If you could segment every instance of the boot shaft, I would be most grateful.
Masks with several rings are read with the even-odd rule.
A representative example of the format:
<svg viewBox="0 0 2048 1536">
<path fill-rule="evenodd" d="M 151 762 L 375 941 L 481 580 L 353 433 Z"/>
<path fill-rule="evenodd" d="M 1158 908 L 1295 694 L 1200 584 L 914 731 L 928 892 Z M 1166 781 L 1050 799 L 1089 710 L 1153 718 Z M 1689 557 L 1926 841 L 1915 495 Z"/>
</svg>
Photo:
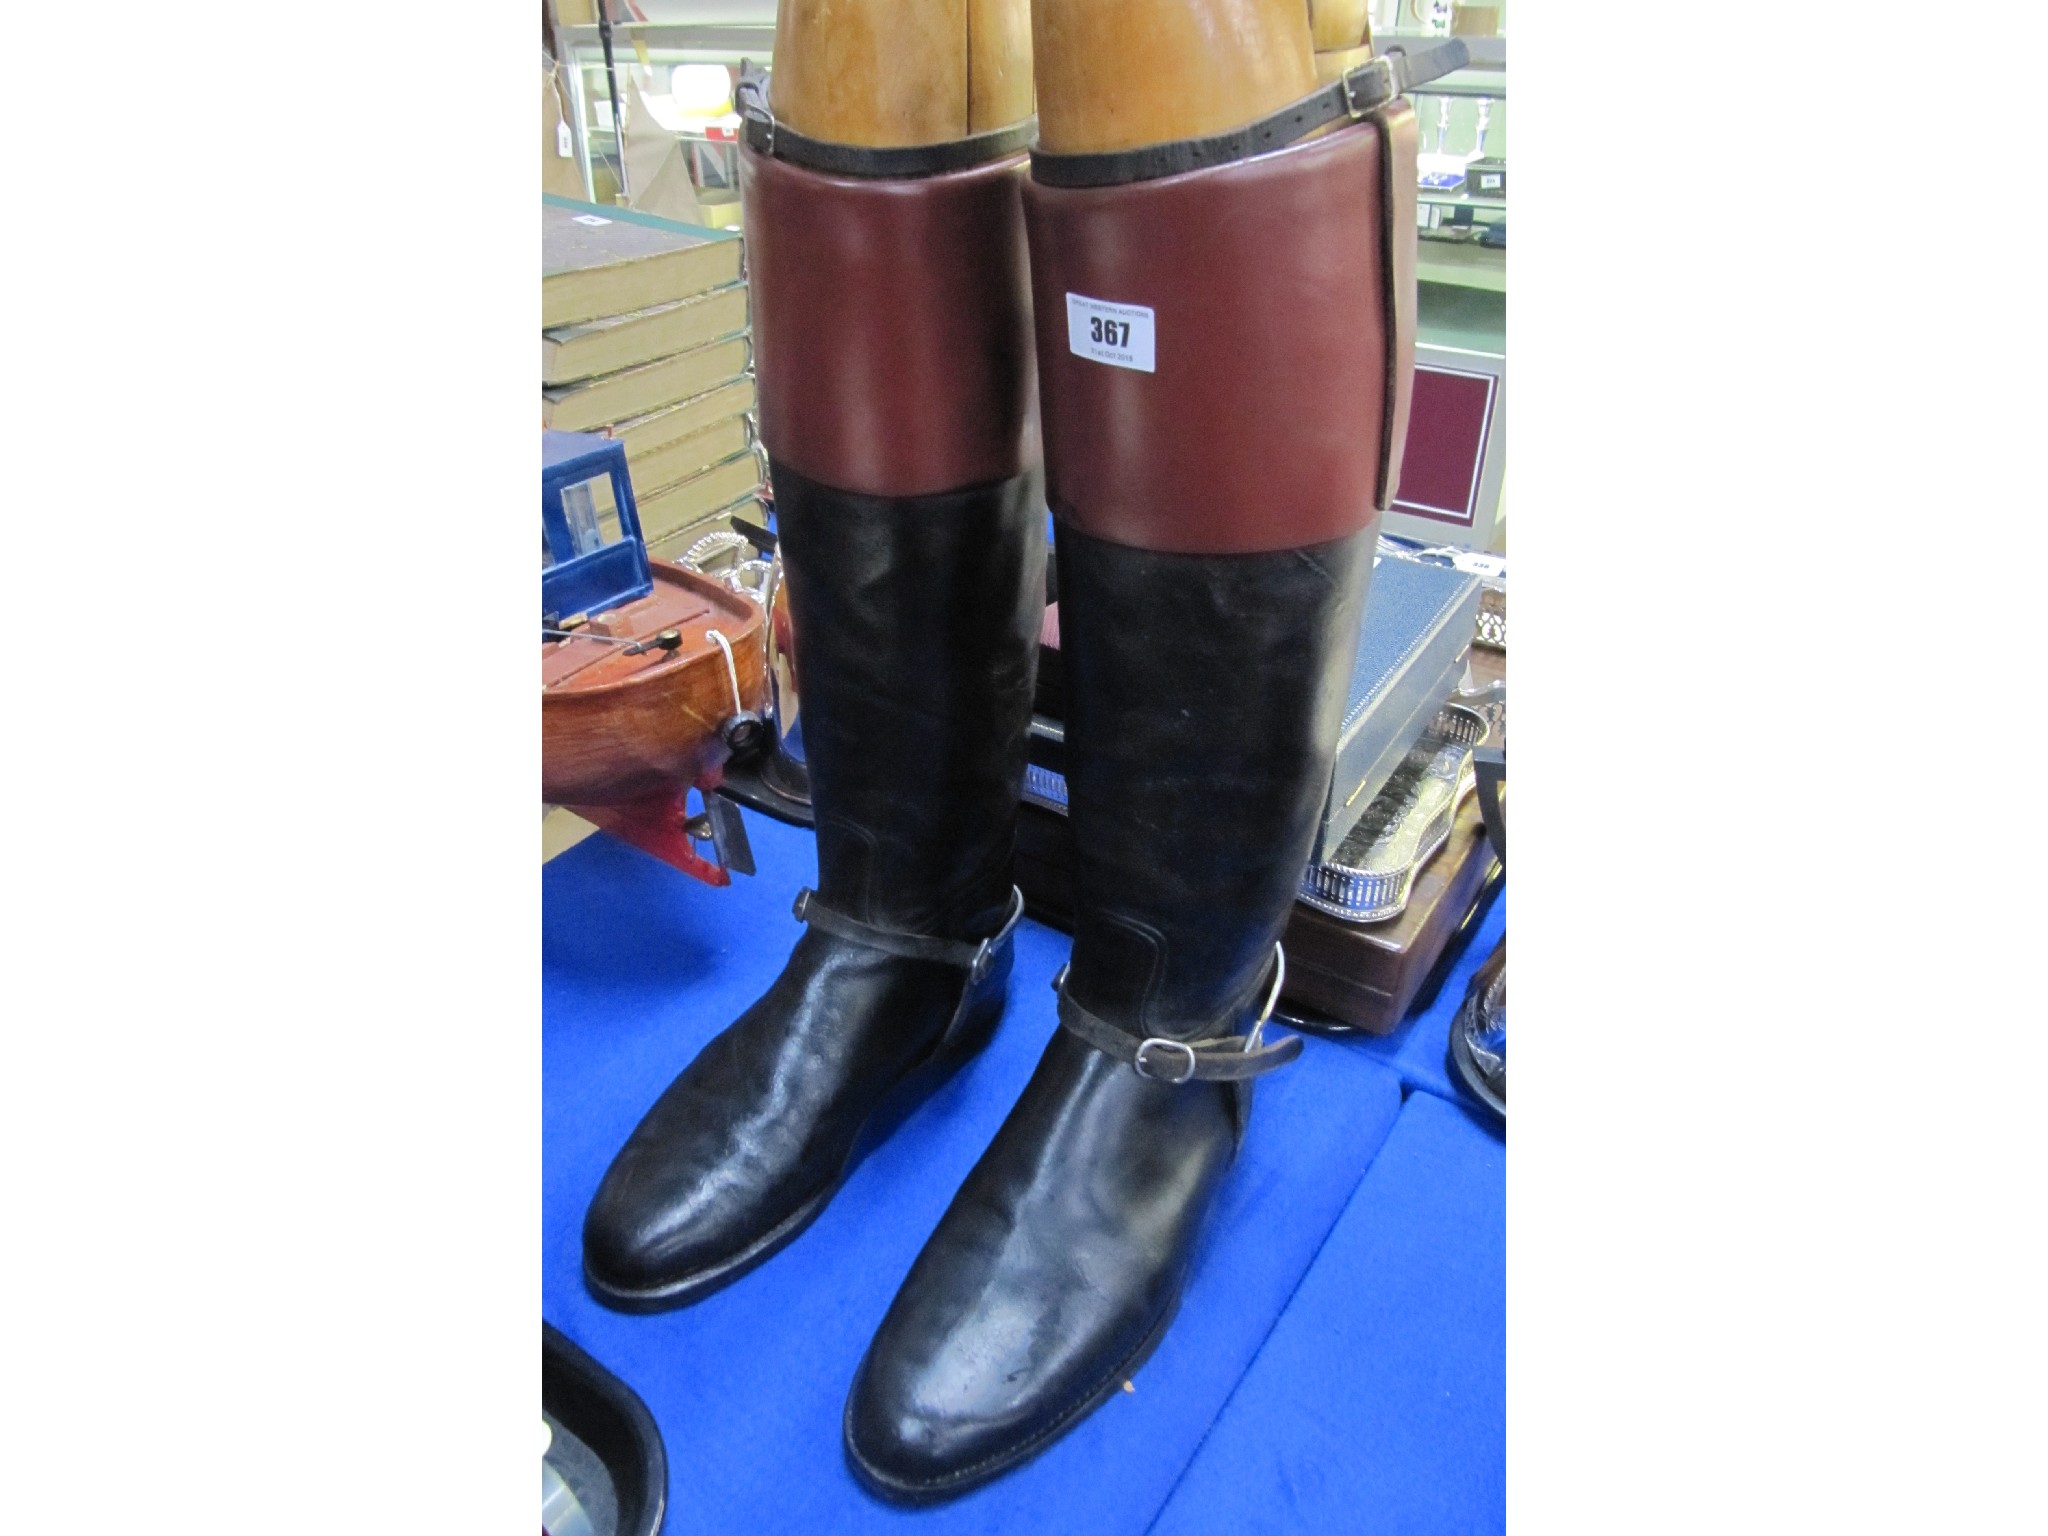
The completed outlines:
<svg viewBox="0 0 2048 1536">
<path fill-rule="evenodd" d="M 1266 980 L 1323 809 L 1376 539 L 1375 528 L 1310 548 L 1240 555 L 1194 555 L 1132 549 L 1062 526 L 1057 537 L 1062 655 L 1066 671 L 1066 768 L 1075 851 L 1075 945 L 1068 985 L 1081 1005 L 1140 1034 L 1191 1038 L 1215 1032 L 1220 1018 L 1249 1009 Z"/>
<path fill-rule="evenodd" d="M 819 896 L 826 907 L 874 927 L 925 935 L 980 938 L 1001 926 L 1011 892 L 1011 856 L 1043 607 L 1044 522 L 1020 189 L 1025 157 L 999 150 L 966 167 L 916 175 L 836 175 L 798 161 L 817 149 L 785 134 L 741 150 L 762 440 L 771 458 L 819 857 Z M 785 4 L 781 22 L 799 34 L 770 84 L 778 114 L 820 99 L 811 69 L 889 7 L 853 0 L 827 28 L 805 3 Z M 855 70 L 832 89 L 885 113 L 890 86 Z M 836 131 L 816 112 L 791 125 L 815 137 Z M 839 145 L 905 142 L 847 131 Z M 943 8 L 923 7 L 916 26 L 940 20 Z"/>
<path fill-rule="evenodd" d="M 777 470 L 787 464 L 820 484 L 876 496 L 923 496 L 1008 479 L 1037 466 L 1040 458 L 1030 292 L 1020 195 L 1026 160 L 1018 153 L 960 170 L 915 177 L 835 176 L 747 147 L 740 154 L 761 438 Z"/>
<path fill-rule="evenodd" d="M 902 931 L 962 937 L 987 933 L 1000 923 L 1011 889 L 1011 859 L 1044 602 L 1044 518 L 1036 473 L 954 492 L 914 498 L 864 496 L 819 484 L 785 465 L 775 471 L 780 546 L 794 619 L 804 739 L 817 830 L 821 899 L 859 921 Z"/>
<path fill-rule="evenodd" d="M 1395 486 L 1413 366 L 1412 171 L 1404 171 L 1414 117 L 1404 101 L 1270 150 L 1211 150 L 1225 158 L 1182 171 L 1162 129 L 1054 146 L 1053 21 L 1114 28 L 1111 12 L 1076 1 L 1043 6 L 1037 43 L 1045 149 L 1025 194 L 1050 506 L 1056 515 L 1069 800 L 1075 847 L 1075 947 L 1067 984 L 1074 1003 L 1123 1030 L 1186 1040 L 1232 1030 L 1257 1006 L 1322 813 L 1381 515 Z M 1266 39 L 1284 79 L 1256 100 L 1207 99 L 1210 117 L 1181 135 L 1218 134 L 1275 111 L 1314 88 L 1307 10 L 1216 0 Z M 1204 40 L 1168 27 L 1155 42 L 1165 58 L 1184 43 L 1197 58 L 1162 88 L 1199 76 Z M 1105 345 L 1091 327 L 1099 316 L 1118 331 Z"/>
<path fill-rule="evenodd" d="M 1217 554 L 1303 547 L 1354 534 L 1391 503 L 1406 433 L 1414 344 L 1413 175 L 1401 169 L 1412 160 L 1413 112 L 1405 107 L 1314 140 L 1207 169 L 1094 187 L 1028 183 L 1024 192 L 1050 506 L 1062 523 L 1135 548 Z M 1097 315 L 1120 324 L 1115 349 L 1094 344 Z"/>
</svg>

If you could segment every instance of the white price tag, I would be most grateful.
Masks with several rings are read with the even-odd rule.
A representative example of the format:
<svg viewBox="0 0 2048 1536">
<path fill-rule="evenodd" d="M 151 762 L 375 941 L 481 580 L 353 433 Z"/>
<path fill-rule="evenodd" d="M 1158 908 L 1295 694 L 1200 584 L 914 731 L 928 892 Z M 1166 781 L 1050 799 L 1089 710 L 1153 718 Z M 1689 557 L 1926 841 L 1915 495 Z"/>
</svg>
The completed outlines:
<svg viewBox="0 0 2048 1536">
<path fill-rule="evenodd" d="M 598 226 L 607 225 L 613 221 L 604 217 L 593 215 L 577 215 L 572 217 L 572 221 L 581 224 L 591 226 Z"/>
<path fill-rule="evenodd" d="M 571 133 L 565 122 L 558 121 L 556 128 L 556 140 L 558 157 L 573 158 L 573 142 Z"/>
<path fill-rule="evenodd" d="M 1155 371 L 1154 311 L 1150 307 L 1108 302 L 1068 292 L 1066 298 L 1070 351 L 1075 355 L 1117 367 L 1150 373 Z"/>
</svg>

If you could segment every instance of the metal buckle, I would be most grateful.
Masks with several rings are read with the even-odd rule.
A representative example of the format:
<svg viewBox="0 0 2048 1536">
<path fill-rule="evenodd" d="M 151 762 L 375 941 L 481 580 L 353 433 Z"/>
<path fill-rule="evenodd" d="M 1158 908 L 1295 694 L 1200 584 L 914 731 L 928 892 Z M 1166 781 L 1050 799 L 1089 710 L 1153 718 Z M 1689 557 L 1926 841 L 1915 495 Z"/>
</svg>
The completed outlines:
<svg viewBox="0 0 2048 1536">
<path fill-rule="evenodd" d="M 807 909 L 813 893 L 810 888 L 803 888 L 799 892 L 793 905 L 793 915 L 799 922 L 807 922 Z"/>
<path fill-rule="evenodd" d="M 1341 77 L 1341 88 L 1349 116 L 1354 121 L 1360 121 L 1398 93 L 1390 56 L 1382 54 Z M 1386 90 L 1377 102 L 1361 104 L 1354 86 L 1354 82 L 1376 71 L 1385 78 Z"/>
<path fill-rule="evenodd" d="M 1024 895 L 1020 887 L 1013 885 L 1011 910 L 1002 928 L 986 942 L 994 946 L 999 946 L 1007 940 L 1025 912 L 1026 904 Z"/>
<path fill-rule="evenodd" d="M 1186 1042 L 1160 1037 L 1148 1037 L 1137 1046 L 1133 1061 L 1134 1070 L 1142 1077 L 1168 1085 L 1179 1085 L 1193 1079 L 1198 1063 L 1194 1047 Z M 1176 1049 L 1184 1053 L 1187 1060 L 1186 1072 L 1177 1077 L 1162 1077 L 1146 1068 L 1146 1052 L 1153 1047 Z"/>
<path fill-rule="evenodd" d="M 760 152 L 772 155 L 775 124 L 775 117 L 767 99 L 765 74 L 744 74 L 739 82 L 735 92 L 735 108 L 746 121 L 763 125 L 766 135 Z"/>
<path fill-rule="evenodd" d="M 1284 948 L 1276 941 L 1275 948 L 1275 971 L 1273 980 L 1260 1015 L 1246 1036 L 1243 1051 L 1249 1053 L 1258 1048 L 1264 1027 L 1270 1019 L 1275 1008 L 1284 984 L 1285 974 Z"/>
<path fill-rule="evenodd" d="M 977 984 L 985 977 L 992 963 L 995 950 L 1007 941 L 1025 911 L 1025 899 L 1020 887 L 1013 885 L 1011 905 L 1009 915 L 997 934 L 981 941 L 970 968 L 970 986 Z"/>
</svg>

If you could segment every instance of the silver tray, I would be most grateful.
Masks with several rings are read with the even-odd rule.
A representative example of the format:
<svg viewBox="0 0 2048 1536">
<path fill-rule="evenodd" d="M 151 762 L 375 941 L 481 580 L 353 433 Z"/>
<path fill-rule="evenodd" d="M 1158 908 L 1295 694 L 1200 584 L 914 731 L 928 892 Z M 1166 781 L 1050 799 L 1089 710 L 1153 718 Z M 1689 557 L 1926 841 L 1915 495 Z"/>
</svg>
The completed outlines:
<svg viewBox="0 0 2048 1536">
<path fill-rule="evenodd" d="M 1447 840 L 1461 802 L 1474 786 L 1473 749 L 1487 739 L 1489 723 L 1479 711 L 1458 703 L 1446 703 L 1330 860 L 1308 866 L 1297 896 L 1305 904 L 1347 922 L 1364 924 L 1388 921 L 1404 912 L 1417 874 Z"/>
</svg>

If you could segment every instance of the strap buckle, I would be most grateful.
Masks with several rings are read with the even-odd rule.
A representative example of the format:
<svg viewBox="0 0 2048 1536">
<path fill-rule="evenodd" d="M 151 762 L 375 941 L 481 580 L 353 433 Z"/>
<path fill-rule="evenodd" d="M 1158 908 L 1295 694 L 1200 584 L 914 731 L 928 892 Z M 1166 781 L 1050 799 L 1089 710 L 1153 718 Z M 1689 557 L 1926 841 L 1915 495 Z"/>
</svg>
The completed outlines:
<svg viewBox="0 0 2048 1536">
<path fill-rule="evenodd" d="M 1013 885 L 1011 905 L 1009 915 L 997 933 L 981 941 L 970 964 L 969 985 L 977 985 L 985 978 L 993 964 L 996 952 L 1007 942 L 1025 910 L 1025 899 L 1020 887 Z"/>
<path fill-rule="evenodd" d="M 1260 1047 L 1263 1030 L 1273 1014 L 1284 985 L 1285 975 L 1284 947 L 1276 941 L 1274 976 L 1261 1011 L 1251 1028 L 1243 1038 L 1242 1050 L 1248 1054 Z"/>
<path fill-rule="evenodd" d="M 1399 94 L 1399 83 L 1396 78 L 1392 59 L 1396 56 L 1383 54 L 1375 57 L 1341 77 L 1341 88 L 1350 119 L 1356 122 L 1363 119 Z M 1369 92 L 1366 99 L 1361 100 L 1357 85 L 1370 77 L 1384 84 L 1375 96 Z"/>
<path fill-rule="evenodd" d="M 1168 1085 L 1182 1085 L 1194 1077 L 1199 1062 L 1193 1045 L 1187 1042 L 1157 1036 L 1145 1038 L 1137 1047 L 1131 1065 L 1140 1076 Z M 1185 1055 L 1186 1068 L 1179 1076 L 1169 1077 L 1150 1070 L 1147 1065 L 1147 1051 L 1155 1047 L 1181 1051 Z"/>
<path fill-rule="evenodd" d="M 813 899 L 816 893 L 809 887 L 800 890 L 792 907 L 793 916 L 801 923 L 817 925 L 839 935 L 895 955 L 965 968 L 969 973 L 969 987 L 984 981 L 1026 910 L 1022 890 L 1013 885 L 1006 919 L 996 934 L 981 940 L 958 940 L 886 930 L 851 918 Z"/>
<path fill-rule="evenodd" d="M 1090 1013 L 1064 991 L 1070 965 L 1063 965 L 1052 983 L 1059 1000 L 1059 1023 L 1097 1049 L 1128 1063 L 1140 1077 L 1174 1087 L 1198 1078 L 1221 1081 L 1242 1081 L 1264 1074 L 1300 1054 L 1299 1037 L 1289 1037 L 1270 1047 L 1263 1046 L 1262 1033 L 1277 1004 L 1285 979 L 1284 949 L 1276 943 L 1272 978 L 1261 1010 L 1247 1033 L 1189 1040 L 1150 1035 L 1132 1045 L 1132 1034 Z M 1177 1072 L 1171 1059 L 1161 1059 L 1159 1052 L 1180 1053 Z M 1256 1058 L 1239 1066 L 1239 1057 Z"/>
<path fill-rule="evenodd" d="M 761 132 L 761 143 L 757 146 L 760 153 L 773 156 L 776 120 L 766 94 L 767 76 L 762 73 L 743 73 L 735 92 L 735 108 L 750 125 L 758 126 Z"/>
</svg>

